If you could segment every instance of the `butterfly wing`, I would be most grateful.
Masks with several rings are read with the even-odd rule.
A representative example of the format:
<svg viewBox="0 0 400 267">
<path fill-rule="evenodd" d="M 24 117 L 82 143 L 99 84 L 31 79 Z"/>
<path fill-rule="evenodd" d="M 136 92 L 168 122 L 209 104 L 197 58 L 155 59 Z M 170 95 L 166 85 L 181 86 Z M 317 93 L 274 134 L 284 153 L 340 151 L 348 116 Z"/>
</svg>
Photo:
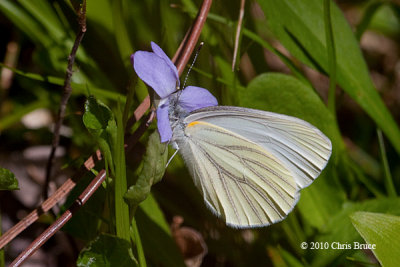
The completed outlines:
<svg viewBox="0 0 400 267">
<path fill-rule="evenodd" d="M 300 119 L 293 117 L 275 113 L 239 107 L 218 106 L 197 110 L 185 118 L 185 123 L 190 123 L 194 121 L 206 122 L 213 125 L 223 128 L 257 144 L 270 154 L 274 156 L 290 171 L 299 188 L 307 187 L 316 178 L 317 178 L 327 163 L 331 154 L 332 146 L 330 141 L 322 132 L 312 125 Z"/>
<path fill-rule="evenodd" d="M 223 217 L 228 225 L 239 228 L 261 226 L 265 226 L 281 220 L 292 210 L 298 199 L 298 188 L 292 174 L 278 158 L 261 146 L 231 131 L 217 125 L 199 120 L 188 124 L 184 131 L 185 137 L 179 141 L 180 151 L 191 173 L 196 185 L 200 190 L 209 208 L 215 213 Z"/>
</svg>

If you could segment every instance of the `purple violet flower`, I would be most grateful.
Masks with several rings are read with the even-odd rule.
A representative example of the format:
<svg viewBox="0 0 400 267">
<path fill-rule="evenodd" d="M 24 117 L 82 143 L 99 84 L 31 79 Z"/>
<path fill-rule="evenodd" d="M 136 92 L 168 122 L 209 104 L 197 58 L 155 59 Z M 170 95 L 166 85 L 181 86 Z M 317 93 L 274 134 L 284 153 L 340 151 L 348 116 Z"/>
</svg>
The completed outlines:
<svg viewBox="0 0 400 267">
<path fill-rule="evenodd" d="M 179 86 L 180 84 L 178 72 L 174 64 L 159 46 L 151 41 L 151 45 L 153 52 L 141 51 L 137 51 L 130 57 L 135 71 L 140 78 L 157 93 L 161 100 L 157 109 L 157 125 L 160 135 L 162 144 L 164 142 L 170 141 L 172 137 L 172 131 L 169 118 L 169 107 L 171 94 L 173 94 Z M 178 105 L 188 113 L 201 108 L 218 105 L 216 98 L 207 90 L 203 88 L 192 86 L 187 86 L 181 93 L 178 100 Z"/>
</svg>

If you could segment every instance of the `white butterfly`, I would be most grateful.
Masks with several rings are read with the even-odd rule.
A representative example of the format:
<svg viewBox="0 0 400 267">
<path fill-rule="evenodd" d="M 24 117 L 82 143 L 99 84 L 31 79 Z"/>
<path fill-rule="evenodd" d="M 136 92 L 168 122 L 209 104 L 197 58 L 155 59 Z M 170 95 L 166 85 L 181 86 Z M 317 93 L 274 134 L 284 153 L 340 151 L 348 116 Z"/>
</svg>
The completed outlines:
<svg viewBox="0 0 400 267">
<path fill-rule="evenodd" d="M 332 146 L 330 140 L 316 128 L 310 124 L 297 118 L 274 113 L 245 108 L 224 106 L 215 106 L 194 111 L 187 116 L 177 120 L 173 132 L 172 142 L 176 142 L 178 148 L 187 165 L 196 185 L 201 192 L 208 207 L 216 214 L 224 219 L 228 225 L 240 228 L 266 226 L 284 219 L 293 208 L 299 199 L 299 190 L 311 184 L 319 175 L 326 165 L 331 153 Z"/>
<path fill-rule="evenodd" d="M 238 228 L 261 227 L 283 220 L 296 204 L 299 198 L 299 190 L 308 186 L 318 177 L 330 158 L 332 147 L 330 140 L 317 128 L 300 119 L 275 113 L 239 107 L 217 106 L 216 100 L 206 89 L 190 86 L 180 91 L 175 91 L 177 73 L 169 59 L 159 47 L 152 42 L 154 53 L 139 51 L 134 54 L 134 67 L 139 76 L 156 91 L 162 99 L 157 111 L 158 127 L 162 142 L 169 141 L 181 154 L 190 172 L 208 207 L 225 221 L 227 225 Z M 162 74 L 152 69 L 156 64 Z"/>
</svg>

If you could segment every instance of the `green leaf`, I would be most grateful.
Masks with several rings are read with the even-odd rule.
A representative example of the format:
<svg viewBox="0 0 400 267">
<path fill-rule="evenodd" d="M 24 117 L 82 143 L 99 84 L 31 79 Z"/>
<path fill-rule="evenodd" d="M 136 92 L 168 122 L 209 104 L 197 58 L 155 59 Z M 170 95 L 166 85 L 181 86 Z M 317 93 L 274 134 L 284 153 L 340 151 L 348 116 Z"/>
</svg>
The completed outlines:
<svg viewBox="0 0 400 267">
<path fill-rule="evenodd" d="M 355 212 L 350 217 L 354 226 L 367 243 L 375 247 L 372 251 L 383 266 L 397 266 L 400 261 L 400 239 L 398 238 L 400 235 L 400 217 L 386 214 L 367 212 Z"/>
<path fill-rule="evenodd" d="M 326 242 L 330 244 L 337 242 L 341 244 L 349 244 L 353 245 L 353 242 L 362 242 L 361 238 L 354 228 L 350 219 L 350 215 L 357 211 L 366 211 L 384 213 L 390 213 L 396 215 L 400 215 L 400 198 L 381 198 L 379 199 L 369 200 L 367 201 L 355 203 L 348 202 L 343 205 L 342 210 L 334 215 L 324 228 L 322 233 L 315 237 L 314 237 L 312 241 L 319 242 Z M 328 266 L 330 265 L 341 256 L 349 256 L 356 251 L 349 249 L 330 249 L 328 250 L 314 250 L 315 256 L 314 254 L 312 265 L 315 266 Z"/>
<path fill-rule="evenodd" d="M 130 243 L 127 241 L 111 235 L 102 234 L 89 244 L 86 248 L 82 250 L 78 258 L 77 262 L 77 266 L 81 267 L 85 266 L 86 267 L 111 267 L 115 266 L 122 267 L 128 267 L 137 266 L 136 262 L 132 258 L 130 251 Z"/>
<path fill-rule="evenodd" d="M 18 181 L 13 173 L 7 169 L 3 168 L 0 167 L 0 190 L 19 190 L 19 188 Z"/>
<path fill-rule="evenodd" d="M 138 229 L 140 233 L 141 239 L 148 263 L 149 266 L 171 266 L 182 267 L 186 266 L 183 261 L 182 255 L 179 251 L 175 242 L 172 238 L 169 226 L 165 219 L 161 210 L 151 193 L 146 200 L 140 203 L 139 207 L 135 215 Z"/>
<path fill-rule="evenodd" d="M 156 184 L 161 180 L 163 176 L 165 171 L 165 167 L 168 159 L 168 148 L 166 144 L 160 143 L 160 137 L 158 131 L 154 131 L 149 137 L 146 152 L 143 159 L 143 166 L 136 183 L 130 187 L 124 197 L 129 204 L 133 206 L 137 206 L 141 202 L 146 199 L 150 192 L 152 185 Z"/>
<path fill-rule="evenodd" d="M 95 137 L 98 144 L 102 153 L 107 160 L 108 164 L 112 167 L 112 173 L 114 173 L 112 152 L 112 148 L 115 147 L 116 140 L 117 128 L 116 122 L 114 116 L 112 112 L 105 104 L 98 100 L 93 96 L 89 96 L 85 104 L 85 112 L 83 116 L 83 121 L 85 126 L 91 134 Z"/>
<path fill-rule="evenodd" d="M 272 247 L 268 247 L 268 251 L 271 256 L 271 252 L 273 252 L 275 257 L 275 262 L 273 258 L 272 260 L 274 261 L 274 266 L 278 267 L 278 266 L 282 267 L 286 266 L 295 267 L 303 267 L 304 265 L 295 257 L 289 252 L 280 247 L 276 248 Z"/>
<path fill-rule="evenodd" d="M 95 134 L 103 130 L 108 126 L 109 122 L 114 120 L 113 114 L 109 108 L 105 104 L 98 100 L 93 96 L 89 96 L 85 104 L 85 113 L 83 116 L 83 120 L 86 127 Z"/>
<path fill-rule="evenodd" d="M 260 5 L 266 16 L 271 29 L 275 35 L 288 50 L 294 56 L 306 64 L 325 73 L 329 73 L 328 58 L 325 36 L 325 32 L 323 10 L 323 1 L 317 0 L 259 0 Z M 399 154 L 400 152 L 400 130 L 376 90 L 369 75 L 368 69 L 364 60 L 356 39 L 344 16 L 334 3 L 332 3 L 331 13 L 331 17 L 333 29 L 333 36 L 336 41 L 335 45 L 337 68 L 337 81 L 341 88 L 355 100 L 383 131 Z"/>
<path fill-rule="evenodd" d="M 397 3 L 393 3 L 389 2 L 381 1 L 385 4 L 380 8 L 379 8 L 372 18 L 369 27 L 369 29 L 388 35 L 393 38 L 399 37 L 400 30 L 399 11 L 399 7 Z"/>
<path fill-rule="evenodd" d="M 319 229 L 323 229 L 332 217 L 332 214 L 339 212 L 341 208 L 341 204 L 345 201 L 345 194 L 339 186 L 332 181 L 335 174 L 335 167 L 333 164 L 329 164 L 320 176 L 308 187 L 302 190 L 301 189 L 300 200 L 298 204 L 298 208 L 301 214 L 308 224 Z"/>
</svg>

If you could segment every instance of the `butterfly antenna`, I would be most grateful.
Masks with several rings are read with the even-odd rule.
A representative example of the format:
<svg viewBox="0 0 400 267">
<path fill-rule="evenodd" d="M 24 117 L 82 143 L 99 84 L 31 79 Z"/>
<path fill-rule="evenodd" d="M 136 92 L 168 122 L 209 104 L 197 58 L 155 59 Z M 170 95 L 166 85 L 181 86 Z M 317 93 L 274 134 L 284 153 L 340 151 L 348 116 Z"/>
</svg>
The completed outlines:
<svg viewBox="0 0 400 267">
<path fill-rule="evenodd" d="M 177 149 L 168 161 L 165 167 L 166 169 L 170 163 L 179 150 L 180 149 Z"/>
<path fill-rule="evenodd" d="M 187 81 L 188 79 L 189 74 L 193 67 L 195 63 L 200 51 L 204 44 L 204 42 L 200 42 L 199 46 L 198 46 L 196 51 L 195 54 L 193 61 L 189 68 L 184 81 L 182 89 L 183 88 L 184 90 Z"/>
</svg>

